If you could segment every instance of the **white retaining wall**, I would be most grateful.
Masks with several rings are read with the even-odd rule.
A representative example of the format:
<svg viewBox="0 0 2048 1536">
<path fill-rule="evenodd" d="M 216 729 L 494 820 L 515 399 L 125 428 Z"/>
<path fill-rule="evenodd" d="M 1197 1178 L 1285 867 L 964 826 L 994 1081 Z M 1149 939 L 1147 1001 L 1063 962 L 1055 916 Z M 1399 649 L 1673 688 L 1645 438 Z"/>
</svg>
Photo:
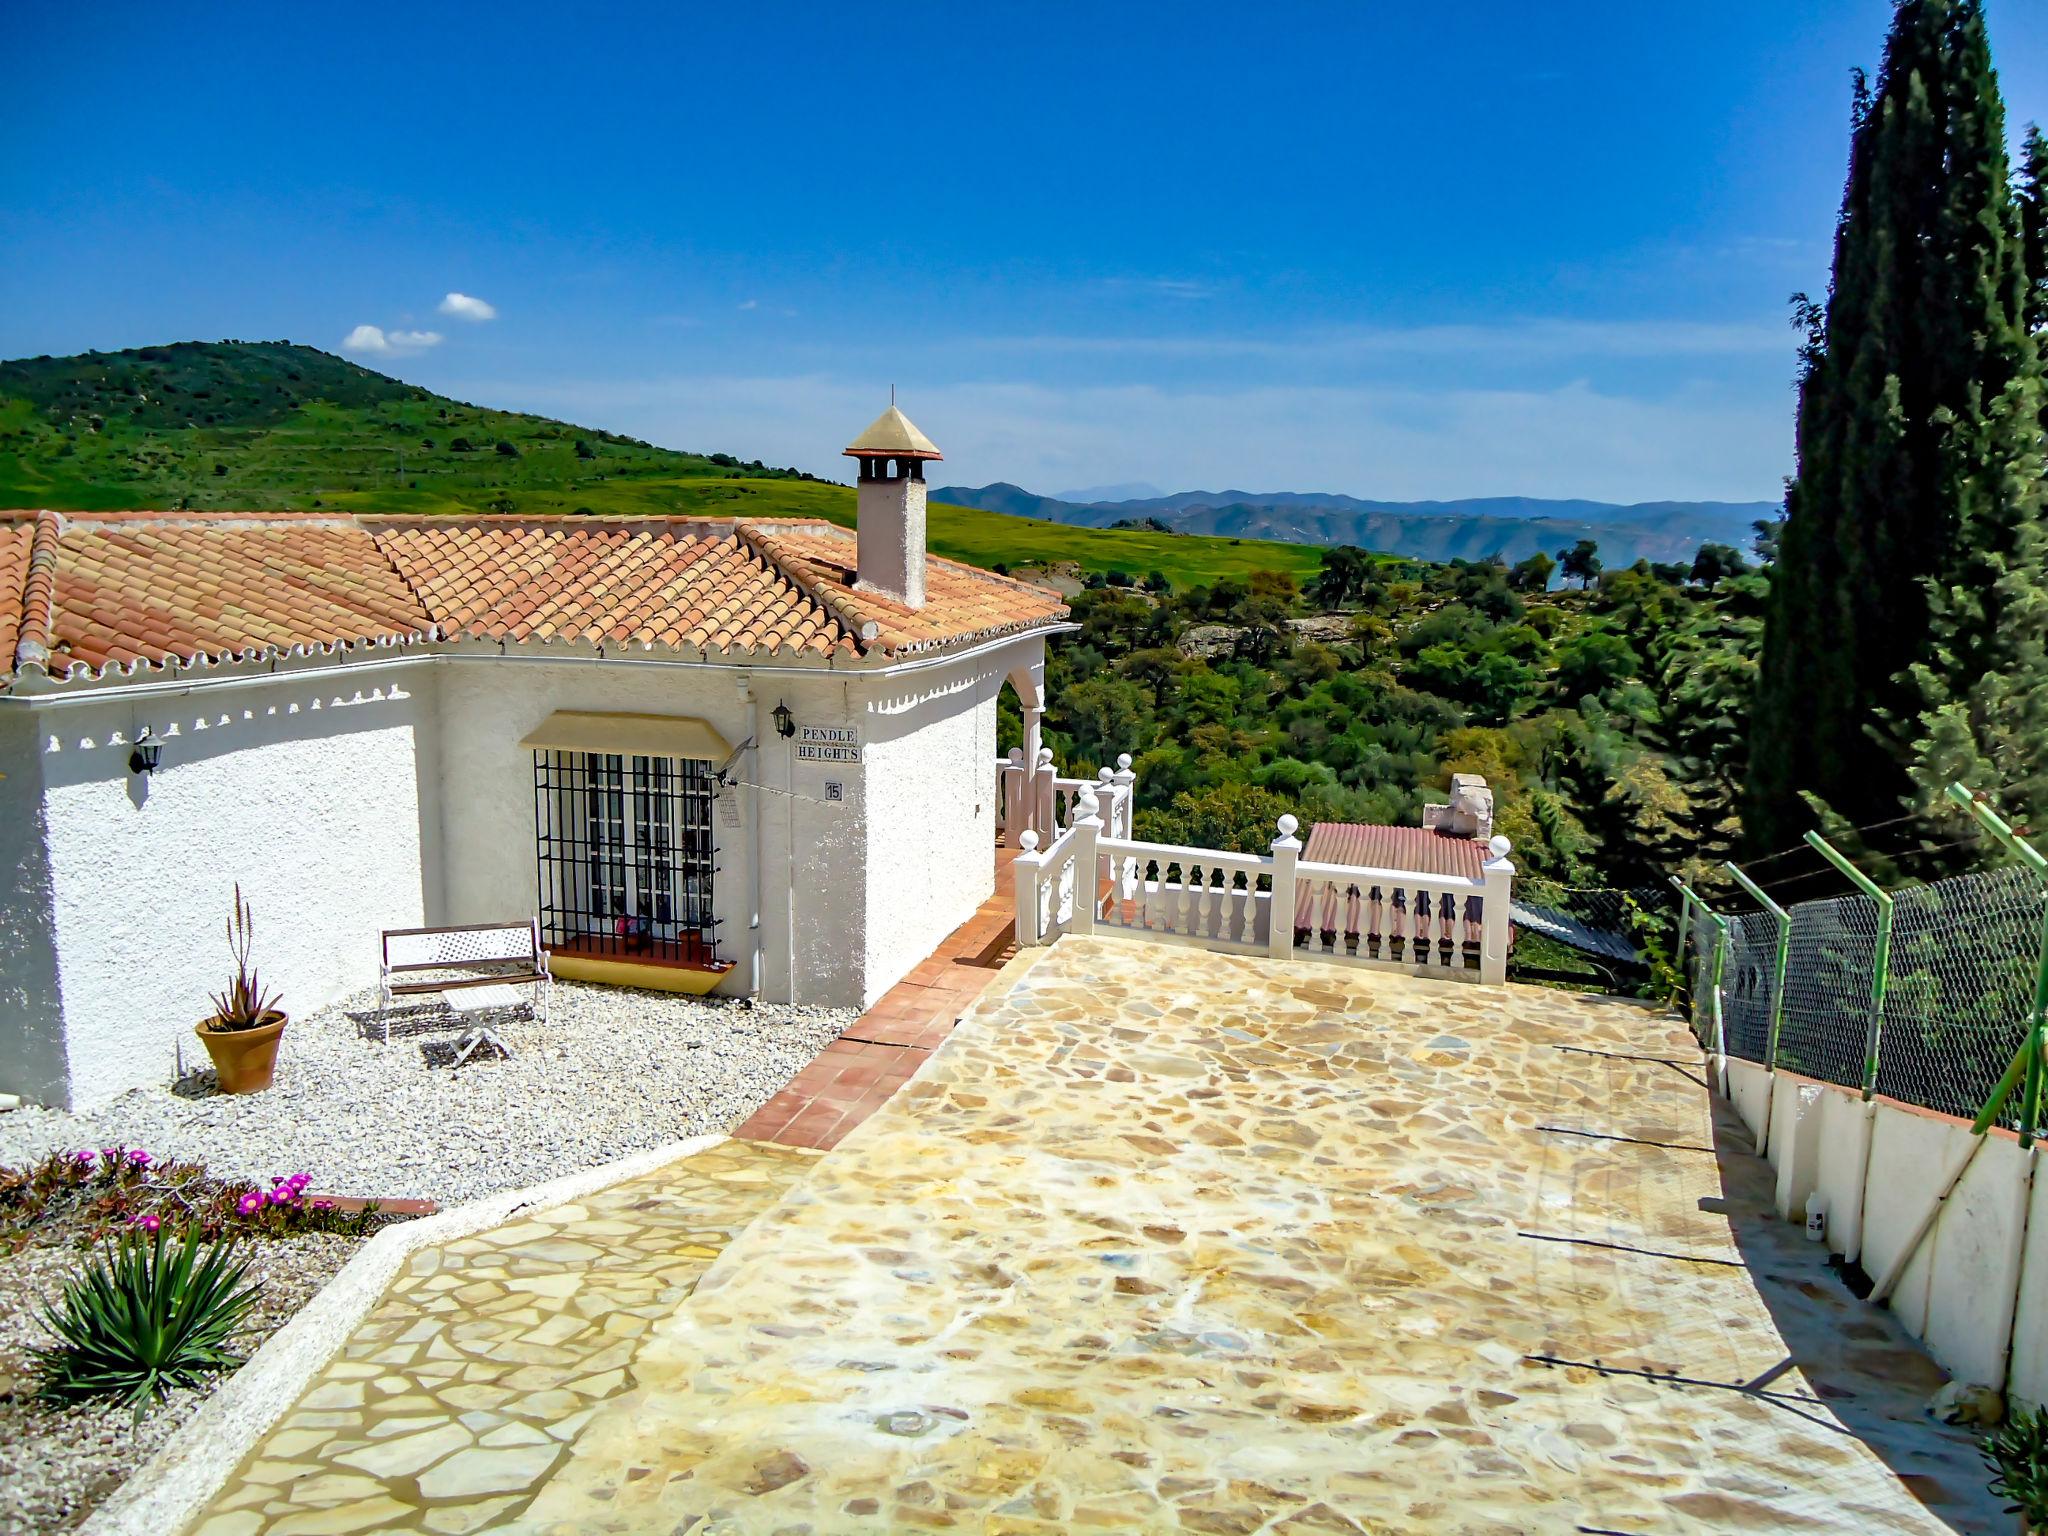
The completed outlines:
<svg viewBox="0 0 2048 1536">
<path fill-rule="evenodd" d="M 1811 1200 L 1825 1203 L 1828 1248 L 1856 1260 L 1875 1282 L 1891 1273 L 1938 1199 L 1938 1212 L 1898 1276 L 1887 1304 L 1957 1380 L 1992 1385 L 2030 1403 L 2048 1401 L 2048 1179 L 2038 1176 L 2039 1149 L 2022 1151 L 2013 1135 L 1994 1130 L 1979 1145 L 1966 1121 L 1882 1099 L 1864 1102 L 1857 1091 L 1728 1059 L 1729 1096 L 1754 1135 L 1769 1096 L 1768 1156 L 1778 1174 L 1778 1213 L 1803 1222 Z"/>
</svg>

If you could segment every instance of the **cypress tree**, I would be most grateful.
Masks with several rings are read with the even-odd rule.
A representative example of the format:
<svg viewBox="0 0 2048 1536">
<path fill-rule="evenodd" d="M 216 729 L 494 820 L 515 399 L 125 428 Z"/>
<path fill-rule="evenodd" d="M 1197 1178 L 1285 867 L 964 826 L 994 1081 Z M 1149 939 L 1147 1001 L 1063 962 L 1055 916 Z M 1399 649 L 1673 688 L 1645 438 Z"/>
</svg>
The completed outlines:
<svg viewBox="0 0 2048 1536">
<path fill-rule="evenodd" d="M 2039 363 L 2028 323 L 2030 291 L 2004 139 L 2004 121 L 1980 0 L 1899 0 L 1875 90 L 1856 82 L 1850 164 L 1836 235 L 1832 283 L 1825 308 L 1805 304 L 1797 457 L 1765 634 L 1744 826 L 1753 854 L 1789 844 L 1815 819 L 1814 801 L 1850 823 L 1867 824 L 1935 805 L 1941 780 L 1959 766 L 1991 789 L 2015 775 L 2011 734 L 2021 700 L 2048 693 L 2026 681 L 2041 648 L 2027 638 L 2042 592 Z"/>
<path fill-rule="evenodd" d="M 2019 178 L 2016 193 L 2025 270 L 2029 281 L 2026 320 L 2029 331 L 2038 337 L 2048 325 L 2048 143 L 2037 124 L 2029 124 L 2024 138 Z"/>
</svg>

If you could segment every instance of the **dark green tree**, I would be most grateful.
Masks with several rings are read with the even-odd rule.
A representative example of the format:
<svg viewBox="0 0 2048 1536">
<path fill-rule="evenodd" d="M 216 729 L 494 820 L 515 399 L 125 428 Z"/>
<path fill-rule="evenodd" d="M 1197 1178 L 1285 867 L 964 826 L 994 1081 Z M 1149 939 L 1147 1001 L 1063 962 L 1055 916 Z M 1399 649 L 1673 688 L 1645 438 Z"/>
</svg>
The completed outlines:
<svg viewBox="0 0 2048 1536">
<path fill-rule="evenodd" d="M 2029 124 L 2024 138 L 2020 170 L 2015 195 L 2020 223 L 2024 266 L 2028 281 L 2026 316 L 2029 331 L 2038 336 L 2048 325 L 2048 144 L 2037 124 Z"/>
<path fill-rule="evenodd" d="M 1977 773 L 2009 755 L 1987 737 L 2017 698 L 2009 677 L 1987 692 L 1987 668 L 2028 664 L 2029 606 L 2040 607 L 2039 537 L 2038 358 L 2027 324 L 2029 289 L 1981 0 L 1900 0 L 1874 90 L 1859 76 L 1853 103 L 1851 152 L 1826 306 L 1795 300 L 1804 330 L 1796 460 L 1766 626 L 1743 828 L 1753 853 L 1786 845 L 1815 820 L 1815 801 L 1848 823 L 1867 824 L 1935 803 L 1936 777 L 1969 763 Z"/>
<path fill-rule="evenodd" d="M 1749 568 L 1741 552 L 1732 546 L 1720 543 L 1707 543 L 1700 547 L 1689 570 L 1689 580 L 1710 586 L 1727 577 L 1741 575 Z"/>
<path fill-rule="evenodd" d="M 1561 571 L 1565 579 L 1576 579 L 1582 588 L 1588 587 L 1598 576 L 1602 568 L 1596 540 L 1580 539 L 1572 548 L 1558 552 Z"/>
<path fill-rule="evenodd" d="M 1522 592 L 1540 592 L 1546 590 L 1556 567 L 1555 562 L 1548 553 L 1537 551 L 1515 565 L 1508 574 L 1508 584 L 1512 589 Z"/>
</svg>

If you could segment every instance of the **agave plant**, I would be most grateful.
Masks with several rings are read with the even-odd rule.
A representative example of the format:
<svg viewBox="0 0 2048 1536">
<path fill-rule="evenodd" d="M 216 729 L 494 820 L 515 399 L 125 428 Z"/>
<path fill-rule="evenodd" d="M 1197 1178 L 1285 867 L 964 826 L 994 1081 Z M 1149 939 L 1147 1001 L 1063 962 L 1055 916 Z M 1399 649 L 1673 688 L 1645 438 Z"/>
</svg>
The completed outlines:
<svg viewBox="0 0 2048 1536">
<path fill-rule="evenodd" d="M 246 1265 L 231 1244 L 204 1244 L 196 1228 L 174 1245 L 161 1228 L 146 1235 L 138 1231 L 108 1245 L 64 1285 L 59 1304 L 40 1303 L 37 1314 L 58 1344 L 31 1350 L 41 1397 L 67 1402 L 111 1396 L 133 1406 L 138 1416 L 151 1399 L 163 1399 L 173 1389 L 200 1387 L 212 1375 L 238 1367 L 243 1358 L 229 1349 L 229 1341 L 261 1293 L 258 1284 L 245 1284 Z"/>
<path fill-rule="evenodd" d="M 269 1021 L 276 1013 L 278 993 L 263 993 L 257 971 L 250 965 L 253 931 L 251 911 L 237 884 L 234 889 L 233 911 L 227 923 L 228 942 L 236 963 L 236 973 L 227 989 L 213 996 L 215 1010 L 214 1029 L 230 1032 L 257 1028 Z"/>
<path fill-rule="evenodd" d="M 2048 1531 L 2048 1405 L 2030 1410 L 2014 1406 L 2003 1424 L 1980 1445 L 1981 1453 L 1995 1474 L 1988 1488 L 1996 1496 L 2012 1500 L 2007 1512 L 2021 1514 L 2028 1532 Z"/>
</svg>

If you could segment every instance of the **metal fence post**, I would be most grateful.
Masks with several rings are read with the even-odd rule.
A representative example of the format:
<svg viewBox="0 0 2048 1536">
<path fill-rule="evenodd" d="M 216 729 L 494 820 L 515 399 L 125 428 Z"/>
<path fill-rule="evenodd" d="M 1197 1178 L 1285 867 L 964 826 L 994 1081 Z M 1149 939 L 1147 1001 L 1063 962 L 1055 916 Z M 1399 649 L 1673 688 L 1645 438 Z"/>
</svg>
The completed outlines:
<svg viewBox="0 0 2048 1536">
<path fill-rule="evenodd" d="M 1672 886 L 1679 891 L 1681 898 L 1679 920 L 1675 948 L 1676 957 L 1683 963 L 1687 945 L 1691 912 L 1692 893 L 1681 880 L 1674 876 L 1669 879 Z"/>
<path fill-rule="evenodd" d="M 1715 1049 L 1719 1052 L 1723 1043 L 1720 1015 L 1721 966 L 1725 957 L 1727 938 L 1727 924 L 1683 881 L 1673 877 L 1671 882 L 1681 895 L 1681 936 L 1686 933 L 1686 921 L 1694 904 L 1699 907 L 1702 925 L 1710 921 L 1716 925 L 1715 947 L 1709 964 L 1703 971 L 1702 978 L 1707 984 L 1706 1004 L 1715 1033 Z M 1701 1010 L 1702 999 L 1695 991 L 1690 998 L 1694 1034 L 1704 1048 L 1707 1044 L 1702 1028 Z M 1681 937 L 1679 954 L 1690 990 L 1691 985 L 1690 962 Z"/>
<path fill-rule="evenodd" d="M 1880 1060 L 1883 1006 L 1887 987 L 1893 918 L 1893 899 L 1815 831 L 1805 833 L 1805 840 L 1877 904 L 1879 922 L 1873 961 L 1873 971 L 1865 1049 L 1865 1063 L 1862 1096 L 1866 1101 L 1874 1096 Z"/>
<path fill-rule="evenodd" d="M 2048 1058 L 2048 911 L 2044 911 L 2033 1003 L 2022 1044 L 1973 1124 L 1973 1131 L 1981 1137 L 1996 1121 L 2008 1098 L 2024 1077 L 2019 1118 L 2019 1143 L 2023 1150 L 2032 1146 L 2041 1127 L 2044 1086 L 2044 1058 Z M 1951 783 L 1946 792 L 1948 799 L 1968 810 L 1991 833 L 2033 871 L 2048 893 L 2048 860 L 1962 783 Z"/>
<path fill-rule="evenodd" d="M 1745 872 L 1731 861 L 1723 865 L 1735 880 L 1755 899 L 1778 920 L 1778 939 L 1775 952 L 1772 1002 L 1769 1020 L 1765 1066 L 1774 1070 L 1779 1047 L 1784 1005 L 1784 987 L 1789 955 L 1790 917 L 1788 912 L 1764 893 Z"/>
</svg>

